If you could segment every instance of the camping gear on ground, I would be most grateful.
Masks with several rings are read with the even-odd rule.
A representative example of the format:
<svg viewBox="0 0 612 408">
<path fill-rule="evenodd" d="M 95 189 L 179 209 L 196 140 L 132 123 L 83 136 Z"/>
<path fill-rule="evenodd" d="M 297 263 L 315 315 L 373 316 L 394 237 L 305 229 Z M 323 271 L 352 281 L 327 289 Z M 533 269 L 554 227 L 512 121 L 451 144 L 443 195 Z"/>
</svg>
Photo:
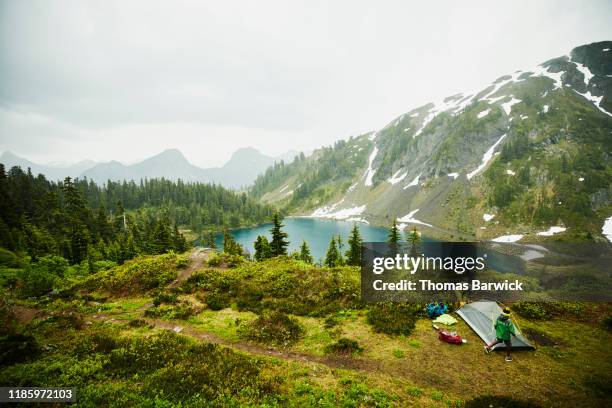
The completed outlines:
<svg viewBox="0 0 612 408">
<path fill-rule="evenodd" d="M 457 323 L 457 319 L 448 314 L 443 314 L 439 316 L 432 322 L 443 324 L 448 326 L 453 325 Z"/>
<path fill-rule="evenodd" d="M 496 338 L 496 331 L 494 325 L 497 318 L 503 311 L 496 302 L 488 301 L 476 301 L 478 302 L 469 303 L 460 308 L 457 313 L 476 333 L 486 344 L 492 343 Z M 517 326 L 516 331 L 516 336 L 512 336 L 511 340 L 512 344 L 512 350 L 536 350 L 520 332 Z M 506 347 L 504 343 L 500 343 L 493 346 L 492 350 L 505 350 Z"/>
<path fill-rule="evenodd" d="M 432 319 L 444 314 L 448 311 L 448 306 L 441 302 L 437 303 L 433 302 L 435 303 L 430 303 L 426 305 L 426 310 L 429 318 Z"/>
<path fill-rule="evenodd" d="M 435 324 L 432 324 L 432 326 L 435 330 L 439 331 L 439 335 L 438 336 L 439 340 L 452 344 L 460 344 L 467 343 L 467 340 L 464 339 L 454 331 L 450 332 L 445 330 L 440 330 L 440 327 Z"/>
<path fill-rule="evenodd" d="M 442 330 L 443 331 L 439 331 L 439 335 L 438 338 L 442 341 L 451 344 L 455 344 L 459 345 L 467 342 L 459 335 L 455 332 L 450 332 Z"/>
</svg>

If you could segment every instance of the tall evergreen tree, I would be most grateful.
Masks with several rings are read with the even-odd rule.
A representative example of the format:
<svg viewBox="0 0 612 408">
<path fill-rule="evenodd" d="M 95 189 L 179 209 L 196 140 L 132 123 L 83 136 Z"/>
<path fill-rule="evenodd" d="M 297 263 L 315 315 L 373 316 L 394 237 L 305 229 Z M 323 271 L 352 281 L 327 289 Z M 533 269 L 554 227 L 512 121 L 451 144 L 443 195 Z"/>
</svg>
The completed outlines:
<svg viewBox="0 0 612 408">
<path fill-rule="evenodd" d="M 396 254 L 399 250 L 399 245 L 401 238 L 401 234 L 395 218 L 388 234 L 388 241 L 390 254 Z"/>
<path fill-rule="evenodd" d="M 161 254 L 167 252 L 172 248 L 171 243 L 171 235 L 167 224 L 163 219 L 159 219 L 156 224 L 155 229 L 153 233 L 152 248 L 152 252 L 156 254 Z"/>
<path fill-rule="evenodd" d="M 401 239 L 401 235 L 397 224 L 397 220 L 395 218 L 389 231 L 388 240 L 387 242 L 390 244 L 399 244 L 399 243 Z"/>
<path fill-rule="evenodd" d="M 254 254 L 254 259 L 257 261 L 262 261 L 271 257 L 271 250 L 270 245 L 266 236 L 259 235 L 256 240 L 254 244 L 255 253 Z"/>
<path fill-rule="evenodd" d="M 357 224 L 354 225 L 348 240 L 349 249 L 346 253 L 347 260 L 347 264 L 353 266 L 361 266 L 362 260 L 362 247 L 363 241 L 360 234 Z"/>
<path fill-rule="evenodd" d="M 303 261 L 303 262 L 310 263 L 310 265 L 313 261 L 313 257 L 311 255 L 310 249 L 306 241 L 303 241 L 303 242 L 300 248 L 300 252 L 299 259 Z"/>
<path fill-rule="evenodd" d="M 406 233 L 406 239 L 410 245 L 410 255 L 413 256 L 418 256 L 420 253 L 421 234 L 418 232 L 415 226 L 412 231 Z"/>
<path fill-rule="evenodd" d="M 243 251 L 241 245 L 237 242 L 235 240 L 227 228 L 224 232 L 223 245 L 223 252 L 233 255 L 242 255 Z"/>
<path fill-rule="evenodd" d="M 280 229 L 285 226 L 282 223 L 282 219 L 277 211 L 273 216 L 273 226 L 271 230 L 270 230 L 272 238 L 270 244 L 270 248 L 271 256 L 274 257 L 283 255 L 287 255 L 287 247 L 289 243 L 286 238 L 288 238 L 288 234 Z"/>
<path fill-rule="evenodd" d="M 327 251 L 326 256 L 324 263 L 325 265 L 329 267 L 333 267 L 340 266 L 340 255 L 336 245 L 336 242 L 335 237 L 332 237 Z"/>
<path fill-rule="evenodd" d="M 215 235 L 212 231 L 208 231 L 205 235 L 203 239 L 204 241 L 204 245 L 209 248 L 216 249 L 217 247 L 215 240 Z"/>
<path fill-rule="evenodd" d="M 87 259 L 88 246 L 90 241 L 90 234 L 88 229 L 89 219 L 89 212 L 84 199 L 80 193 L 75 187 L 70 177 L 66 177 L 64 181 L 62 188 L 65 205 L 65 215 L 67 219 L 67 224 L 69 231 L 69 237 L 71 254 L 70 258 L 73 263 L 79 263 Z"/>
</svg>

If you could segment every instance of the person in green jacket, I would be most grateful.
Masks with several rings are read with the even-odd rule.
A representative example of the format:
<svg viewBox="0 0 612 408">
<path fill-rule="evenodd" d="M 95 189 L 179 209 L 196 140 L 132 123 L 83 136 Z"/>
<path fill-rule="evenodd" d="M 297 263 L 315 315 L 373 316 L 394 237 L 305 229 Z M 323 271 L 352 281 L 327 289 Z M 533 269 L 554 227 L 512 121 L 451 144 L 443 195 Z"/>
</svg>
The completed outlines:
<svg viewBox="0 0 612 408">
<path fill-rule="evenodd" d="M 485 353 L 491 353 L 492 347 L 499 343 L 503 342 L 506 346 L 507 355 L 506 356 L 505 361 L 510 362 L 512 361 L 511 350 L 512 345 L 511 336 L 516 336 L 516 333 L 514 325 L 510 319 L 510 308 L 504 308 L 502 314 L 499 315 L 494 325 L 496 333 L 496 340 L 484 347 Z"/>
</svg>

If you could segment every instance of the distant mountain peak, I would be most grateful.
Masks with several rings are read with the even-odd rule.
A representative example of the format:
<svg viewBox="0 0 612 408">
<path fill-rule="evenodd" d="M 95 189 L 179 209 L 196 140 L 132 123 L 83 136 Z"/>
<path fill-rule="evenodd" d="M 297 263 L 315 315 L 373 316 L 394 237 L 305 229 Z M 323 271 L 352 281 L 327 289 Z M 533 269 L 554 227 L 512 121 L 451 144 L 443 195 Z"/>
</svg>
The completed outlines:
<svg viewBox="0 0 612 408">
<path fill-rule="evenodd" d="M 187 160 L 183 153 L 177 148 L 169 148 L 164 150 L 160 153 L 150 158 L 171 158 Z"/>
</svg>

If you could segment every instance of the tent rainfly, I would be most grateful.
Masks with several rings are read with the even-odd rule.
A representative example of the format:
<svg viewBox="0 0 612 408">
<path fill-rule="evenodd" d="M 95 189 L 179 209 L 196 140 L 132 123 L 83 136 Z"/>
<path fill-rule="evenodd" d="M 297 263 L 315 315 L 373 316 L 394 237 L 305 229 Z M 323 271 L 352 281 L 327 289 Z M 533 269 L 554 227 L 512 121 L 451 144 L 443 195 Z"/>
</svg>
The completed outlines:
<svg viewBox="0 0 612 408">
<path fill-rule="evenodd" d="M 485 343 L 489 344 L 496 338 L 494 326 L 495 321 L 502 312 L 502 310 L 496 302 L 488 301 L 479 301 L 467 304 L 460 308 L 457 312 Z M 528 341 L 519 331 L 515 324 L 517 335 L 512 337 L 512 350 L 535 350 L 535 347 L 531 345 Z M 502 343 L 494 346 L 492 350 L 504 350 L 506 346 Z"/>
</svg>

